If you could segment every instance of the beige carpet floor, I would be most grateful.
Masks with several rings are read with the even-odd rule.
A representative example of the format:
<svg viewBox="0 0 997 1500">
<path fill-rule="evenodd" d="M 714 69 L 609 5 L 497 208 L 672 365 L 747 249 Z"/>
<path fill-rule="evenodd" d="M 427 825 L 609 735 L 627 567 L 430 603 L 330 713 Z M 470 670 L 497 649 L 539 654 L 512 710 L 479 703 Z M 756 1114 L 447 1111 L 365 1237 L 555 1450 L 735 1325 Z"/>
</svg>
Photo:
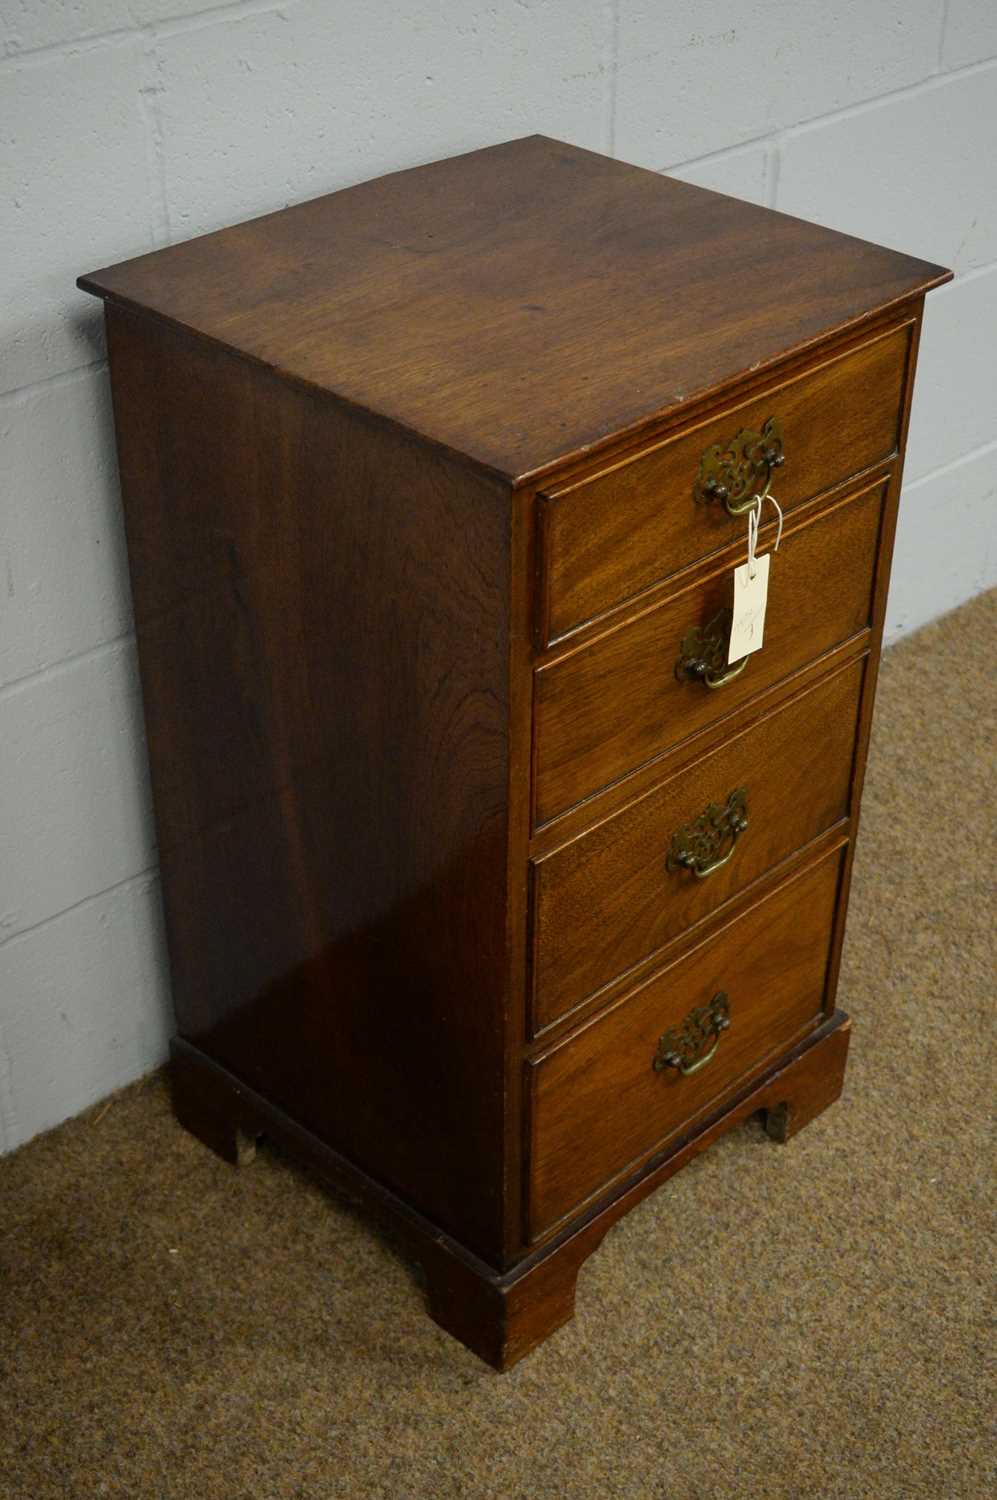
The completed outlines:
<svg viewBox="0 0 997 1500">
<path fill-rule="evenodd" d="M 219 1162 L 172 1122 L 162 1080 L 148 1081 L 0 1161 L 0 1497 L 4 1500 L 280 1500 L 633 1497 L 667 1500 L 879 1500 L 992 1496 L 985 1309 L 993 1255 L 984 1233 L 993 1162 L 985 1120 L 992 1073 L 993 901 L 996 594 L 964 608 L 891 651 L 883 670 L 840 1000 L 856 1022 L 845 1097 L 786 1148 L 772 1145 L 754 1123 L 729 1135 L 626 1219 L 581 1272 L 577 1319 L 507 1376 L 496 1376 L 427 1319 L 413 1272 L 364 1219 L 266 1151 L 241 1174 Z"/>
</svg>

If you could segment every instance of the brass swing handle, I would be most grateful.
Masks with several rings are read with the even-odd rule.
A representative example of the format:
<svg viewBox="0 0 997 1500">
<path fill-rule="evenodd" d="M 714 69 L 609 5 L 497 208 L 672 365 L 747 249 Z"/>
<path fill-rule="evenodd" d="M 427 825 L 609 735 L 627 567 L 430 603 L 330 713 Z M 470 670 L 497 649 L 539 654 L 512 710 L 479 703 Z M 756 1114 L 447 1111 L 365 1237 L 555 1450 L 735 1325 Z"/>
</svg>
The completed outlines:
<svg viewBox="0 0 997 1500">
<path fill-rule="evenodd" d="M 673 834 L 666 862 L 667 871 L 690 870 L 699 879 L 705 878 L 723 867 L 733 856 L 737 840 L 748 826 L 747 788 L 739 788 L 730 792 L 724 804 L 711 804 L 691 823 L 681 828 Z M 727 844 L 726 852 L 720 853 Z"/>
<path fill-rule="evenodd" d="M 709 689 L 717 689 L 726 685 L 741 675 L 747 665 L 749 659 L 746 655 L 738 661 L 728 666 L 726 670 L 720 673 L 708 669 L 702 675 L 702 680 Z"/>
<path fill-rule="evenodd" d="M 747 655 L 727 666 L 727 657 L 732 619 L 732 610 L 723 609 L 703 627 L 691 627 L 681 642 L 680 656 L 675 666 L 675 675 L 679 680 L 703 682 L 708 689 L 719 689 L 739 677 L 746 667 L 749 659 Z"/>
<path fill-rule="evenodd" d="M 785 462 L 782 433 L 779 420 L 773 415 L 763 425 L 760 432 L 750 428 L 741 428 L 730 441 L 714 443 L 703 453 L 693 489 L 693 499 L 699 503 L 721 502 L 730 516 L 740 516 L 750 509 L 756 497 L 765 499 L 772 483 L 773 471 Z"/>
<path fill-rule="evenodd" d="M 716 1052 L 723 1032 L 730 1027 L 730 1005 L 728 995 L 722 991 L 714 995 L 710 1003 L 692 1010 L 679 1027 L 669 1029 L 659 1039 L 652 1067 L 657 1072 L 673 1067 L 684 1077 L 692 1076 L 708 1064 Z"/>
</svg>

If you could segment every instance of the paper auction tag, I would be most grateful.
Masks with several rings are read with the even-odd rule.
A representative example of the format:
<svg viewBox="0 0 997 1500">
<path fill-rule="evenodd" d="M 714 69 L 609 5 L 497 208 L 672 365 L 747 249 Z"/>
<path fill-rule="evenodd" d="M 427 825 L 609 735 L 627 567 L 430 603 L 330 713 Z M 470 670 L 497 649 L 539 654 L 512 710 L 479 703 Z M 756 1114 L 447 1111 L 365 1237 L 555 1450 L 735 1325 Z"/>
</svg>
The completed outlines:
<svg viewBox="0 0 997 1500">
<path fill-rule="evenodd" d="M 751 558 L 744 564 L 735 568 L 733 576 L 733 615 L 728 648 L 728 665 L 761 648 L 763 639 L 769 573 L 770 553 Z"/>
</svg>

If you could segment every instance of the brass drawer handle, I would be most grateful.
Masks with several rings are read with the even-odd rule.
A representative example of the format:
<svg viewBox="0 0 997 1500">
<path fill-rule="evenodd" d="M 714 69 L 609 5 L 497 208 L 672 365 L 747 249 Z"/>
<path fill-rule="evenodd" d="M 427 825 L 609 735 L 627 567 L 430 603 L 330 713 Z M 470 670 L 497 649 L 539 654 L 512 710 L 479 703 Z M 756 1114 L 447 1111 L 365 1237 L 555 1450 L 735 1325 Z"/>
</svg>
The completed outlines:
<svg viewBox="0 0 997 1500">
<path fill-rule="evenodd" d="M 739 788 L 730 792 L 724 804 L 710 804 L 696 820 L 678 830 L 672 837 L 666 864 L 668 872 L 687 868 L 698 878 L 705 878 L 725 865 L 733 855 L 737 841 L 748 825 L 747 788 Z M 729 841 L 729 846 L 724 854 L 719 853 Z"/>
<path fill-rule="evenodd" d="M 679 680 L 700 681 L 709 689 L 719 689 L 739 677 L 748 664 L 748 655 L 729 665 L 726 661 L 733 611 L 724 608 L 704 626 L 691 628 L 682 640 L 680 656 L 675 666 L 675 675 Z"/>
<path fill-rule="evenodd" d="M 721 502 L 731 517 L 745 514 L 757 497 L 764 499 L 769 492 L 774 470 L 785 462 L 781 425 L 773 415 L 763 425 L 760 432 L 750 428 L 741 428 L 729 442 L 712 444 L 703 454 L 693 489 L 693 497 L 699 503 Z"/>
<path fill-rule="evenodd" d="M 715 994 L 710 1003 L 692 1010 L 680 1026 L 666 1031 L 659 1040 L 653 1063 L 655 1072 L 674 1067 L 684 1077 L 692 1076 L 708 1064 L 716 1052 L 723 1032 L 730 1027 L 730 1007 L 728 995 L 722 991 Z"/>
</svg>

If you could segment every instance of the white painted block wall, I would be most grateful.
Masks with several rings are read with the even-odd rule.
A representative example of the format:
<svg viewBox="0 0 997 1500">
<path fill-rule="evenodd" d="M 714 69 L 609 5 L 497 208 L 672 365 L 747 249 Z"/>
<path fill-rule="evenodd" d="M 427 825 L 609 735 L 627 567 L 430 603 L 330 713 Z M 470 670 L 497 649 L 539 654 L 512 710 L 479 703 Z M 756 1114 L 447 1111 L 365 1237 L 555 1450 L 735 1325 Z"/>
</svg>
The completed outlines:
<svg viewBox="0 0 997 1500">
<path fill-rule="evenodd" d="M 207 7 L 202 0 L 0 0 L 0 1092 L 0 1150 L 9 1150 L 160 1062 L 166 1051 L 169 1000 L 99 307 L 73 289 L 77 273 L 374 175 L 538 130 L 955 266 L 959 278 L 928 301 L 888 628 L 892 640 L 997 581 L 997 3 L 993 0 L 388 0 L 246 0 Z"/>
</svg>

